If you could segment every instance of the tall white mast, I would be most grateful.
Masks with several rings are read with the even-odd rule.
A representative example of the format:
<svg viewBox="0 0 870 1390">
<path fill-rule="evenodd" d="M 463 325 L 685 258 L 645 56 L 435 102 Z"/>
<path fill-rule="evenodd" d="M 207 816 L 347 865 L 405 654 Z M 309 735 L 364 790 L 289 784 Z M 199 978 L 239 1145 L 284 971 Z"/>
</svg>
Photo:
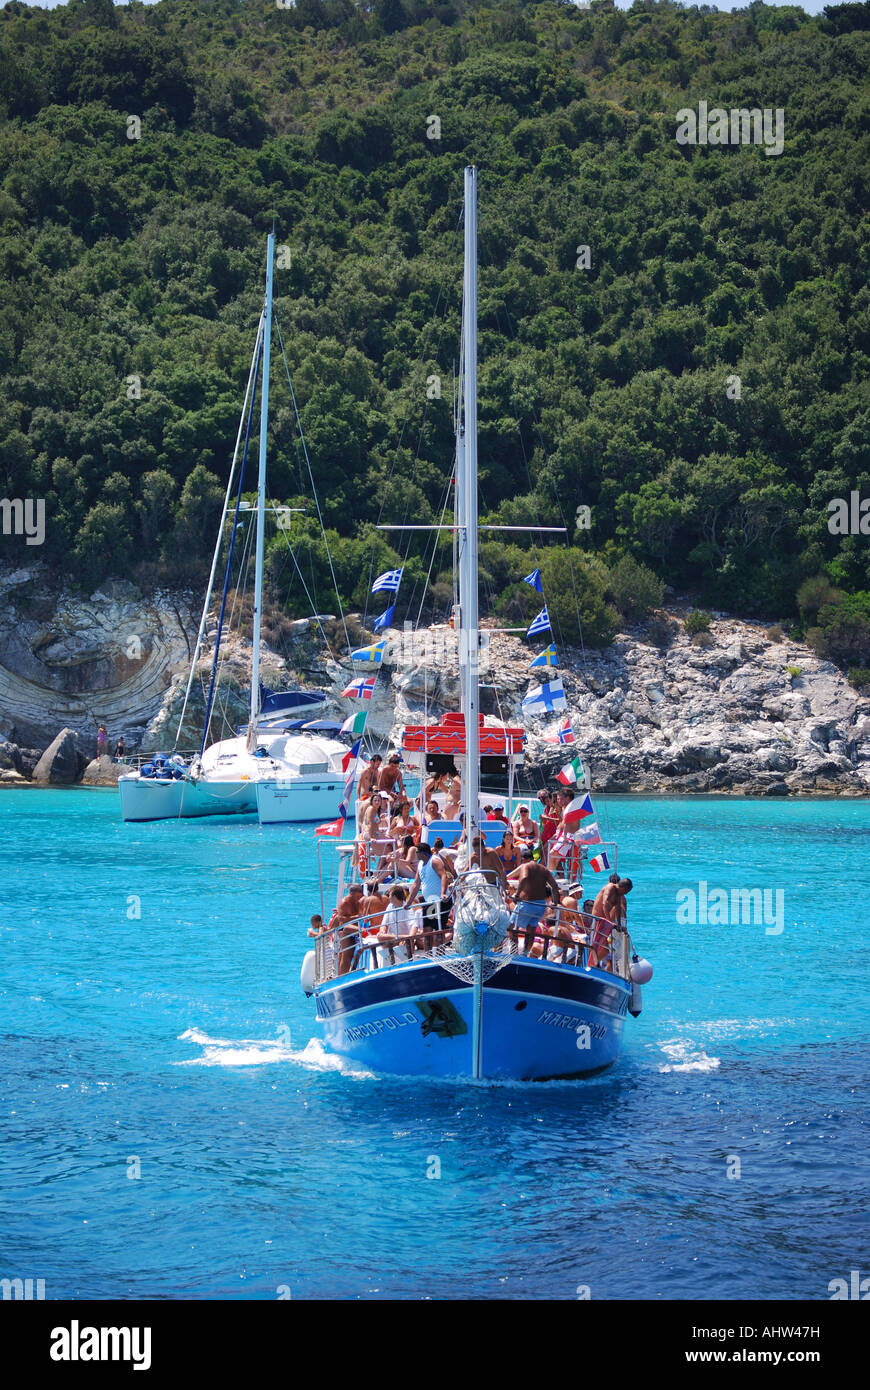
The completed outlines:
<svg viewBox="0 0 870 1390">
<path fill-rule="evenodd" d="M 264 537 L 266 462 L 273 282 L 274 233 L 269 233 L 267 243 L 266 286 L 262 374 L 257 507 L 255 581 L 253 620 L 253 646 L 250 711 L 247 745 L 250 752 L 256 748 L 258 719 L 260 708 L 260 681 L 259 677 L 262 606 L 262 589 L 264 554 Z"/>
<path fill-rule="evenodd" d="M 464 284 L 463 317 L 464 379 L 463 390 L 463 448 L 458 449 L 458 466 L 461 476 L 459 497 L 462 509 L 459 558 L 460 602 L 460 661 L 465 674 L 462 691 L 466 751 L 464 785 L 465 829 L 469 856 L 472 851 L 472 839 L 478 832 L 479 806 L 479 726 L 478 545 L 477 400 L 477 200 L 476 167 L 470 166 L 464 171 Z"/>
</svg>

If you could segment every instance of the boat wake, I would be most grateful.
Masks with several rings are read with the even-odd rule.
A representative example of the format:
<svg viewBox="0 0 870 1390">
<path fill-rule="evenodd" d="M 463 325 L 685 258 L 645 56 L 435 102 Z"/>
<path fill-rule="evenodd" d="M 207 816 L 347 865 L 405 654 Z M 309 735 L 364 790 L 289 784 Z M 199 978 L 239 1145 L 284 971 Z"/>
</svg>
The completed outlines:
<svg viewBox="0 0 870 1390">
<path fill-rule="evenodd" d="M 319 1039 L 313 1037 L 301 1051 L 288 1046 L 276 1039 L 236 1039 L 214 1038 L 197 1028 L 192 1028 L 179 1035 L 179 1041 L 189 1042 L 203 1049 L 201 1056 L 174 1062 L 178 1066 L 212 1066 L 233 1068 L 289 1062 L 316 1071 L 334 1071 L 358 1079 L 369 1079 L 373 1073 L 354 1066 L 342 1058 L 328 1053 Z"/>
<path fill-rule="evenodd" d="M 658 1070 L 663 1073 L 678 1072 L 709 1072 L 719 1067 L 721 1058 L 709 1056 L 702 1048 L 697 1048 L 690 1040 L 674 1039 L 660 1043 L 661 1048 L 670 1061 L 660 1064 Z"/>
</svg>

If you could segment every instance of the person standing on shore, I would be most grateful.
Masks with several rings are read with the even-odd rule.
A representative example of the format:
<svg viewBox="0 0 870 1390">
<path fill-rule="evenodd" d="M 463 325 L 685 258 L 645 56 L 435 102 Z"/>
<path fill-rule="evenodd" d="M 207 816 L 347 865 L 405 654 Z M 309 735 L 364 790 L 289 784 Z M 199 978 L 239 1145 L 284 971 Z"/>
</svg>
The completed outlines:
<svg viewBox="0 0 870 1390">
<path fill-rule="evenodd" d="M 125 743 L 122 735 L 120 735 L 117 740 L 113 756 L 115 761 L 121 761 L 124 759 L 126 750 L 125 747 Z"/>
<path fill-rule="evenodd" d="M 107 754 L 108 748 L 108 736 L 106 726 L 101 723 L 98 728 L 97 735 L 97 752 L 96 754 L 98 759 Z"/>
</svg>

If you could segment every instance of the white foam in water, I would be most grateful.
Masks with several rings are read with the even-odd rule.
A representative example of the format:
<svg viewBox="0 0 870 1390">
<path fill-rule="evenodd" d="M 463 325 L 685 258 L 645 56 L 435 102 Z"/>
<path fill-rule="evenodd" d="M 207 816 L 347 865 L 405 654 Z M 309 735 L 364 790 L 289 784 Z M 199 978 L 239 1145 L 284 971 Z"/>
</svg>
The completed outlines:
<svg viewBox="0 0 870 1390">
<path fill-rule="evenodd" d="M 660 1064 L 659 1071 L 664 1073 L 697 1071 L 708 1072 L 720 1067 L 720 1058 L 711 1057 L 702 1049 L 697 1049 L 690 1040 L 674 1039 L 660 1044 L 661 1048 L 670 1059 L 669 1063 Z"/>
<path fill-rule="evenodd" d="M 203 1048 L 202 1056 L 175 1062 L 180 1066 L 211 1066 L 238 1067 L 290 1062 L 318 1071 L 337 1071 L 356 1079 L 366 1079 L 372 1076 L 370 1072 L 354 1067 L 347 1060 L 327 1052 L 320 1039 L 312 1038 L 301 1051 L 282 1046 L 273 1039 L 235 1039 L 212 1038 L 198 1028 L 190 1028 L 179 1036 L 179 1041 L 187 1041 Z"/>
</svg>

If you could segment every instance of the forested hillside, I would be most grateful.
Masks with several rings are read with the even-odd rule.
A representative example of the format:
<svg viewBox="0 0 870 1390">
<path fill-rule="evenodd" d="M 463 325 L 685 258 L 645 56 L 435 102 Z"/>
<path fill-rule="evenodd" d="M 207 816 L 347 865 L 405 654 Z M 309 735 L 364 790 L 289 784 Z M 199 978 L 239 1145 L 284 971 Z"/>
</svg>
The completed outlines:
<svg viewBox="0 0 870 1390">
<path fill-rule="evenodd" d="M 856 489 L 870 498 L 870 303 L 868 243 L 870 4 L 839 5 L 817 18 L 755 2 L 736 14 L 644 0 L 627 13 L 605 4 L 317 0 L 171 0 L 113 8 L 110 0 L 74 0 L 51 12 L 11 2 L 0 12 L 0 483 L 7 497 L 46 499 L 46 539 L 39 550 L 10 534 L 0 537 L 3 561 L 42 560 L 83 586 L 111 575 L 194 580 L 211 552 L 262 297 L 265 233 L 274 225 L 283 248 L 276 308 L 345 599 L 364 602 L 375 521 L 433 520 L 450 476 L 453 379 L 460 321 L 462 165 L 480 166 L 480 400 L 482 501 L 492 521 L 569 525 L 587 637 L 605 642 L 618 620 L 662 594 L 652 575 L 709 606 L 809 625 L 818 650 L 847 664 L 870 665 L 870 536 L 830 534 L 827 503 Z M 783 109 L 783 153 L 752 145 L 679 144 L 676 112 L 699 105 Z M 270 490 L 291 505 L 307 491 L 288 388 L 275 372 Z M 484 549 L 487 582 L 505 612 L 530 553 L 491 542 Z M 312 520 L 294 521 L 297 550 L 323 604 L 329 603 L 325 557 Z M 270 558 L 275 595 L 305 612 L 279 535 Z M 429 561 L 418 544 L 407 561 L 418 581 Z M 565 553 L 542 556 L 557 582 Z M 401 558 L 381 539 L 375 564 Z M 574 530 L 583 505 L 591 525 Z"/>
</svg>

